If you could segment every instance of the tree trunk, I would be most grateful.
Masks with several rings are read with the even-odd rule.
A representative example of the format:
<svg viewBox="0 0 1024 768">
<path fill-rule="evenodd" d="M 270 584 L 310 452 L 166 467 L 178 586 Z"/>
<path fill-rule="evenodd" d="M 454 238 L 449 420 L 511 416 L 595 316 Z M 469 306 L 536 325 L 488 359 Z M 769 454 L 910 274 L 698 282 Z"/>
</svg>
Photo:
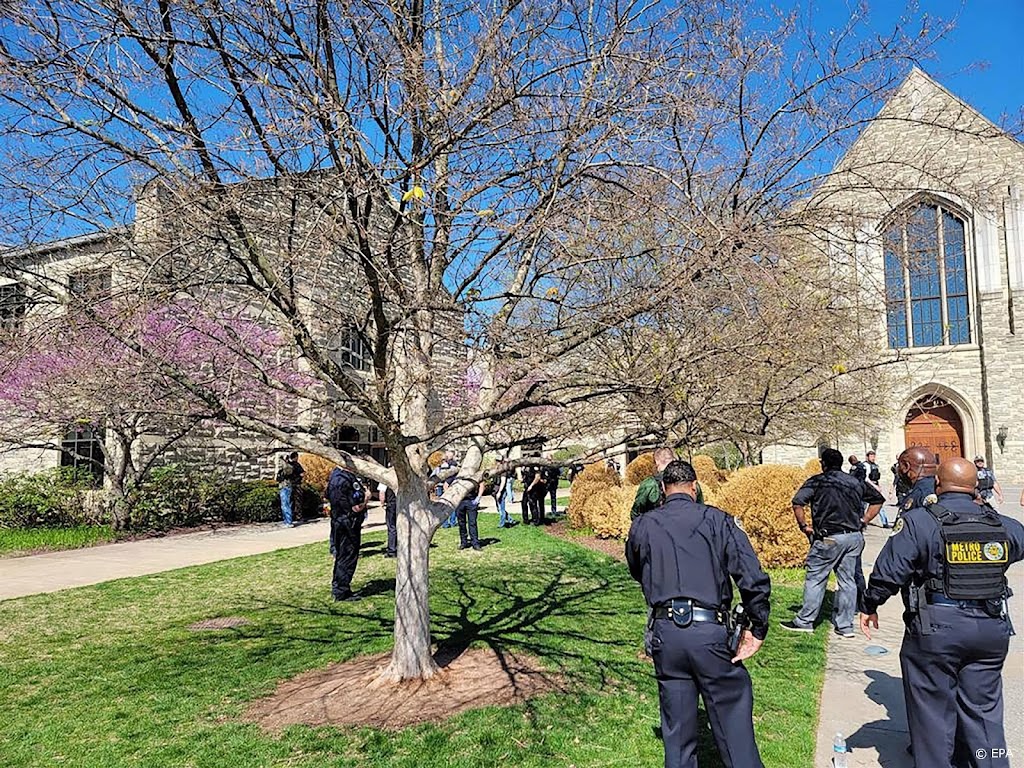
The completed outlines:
<svg viewBox="0 0 1024 768">
<path fill-rule="evenodd" d="M 431 539 L 440 522 L 436 515 L 428 498 L 422 493 L 398 493 L 397 539 L 398 547 L 396 565 L 394 648 L 390 664 L 382 673 L 382 680 L 393 681 L 429 678 L 438 671 L 431 649 L 429 600 L 429 550 Z"/>
</svg>

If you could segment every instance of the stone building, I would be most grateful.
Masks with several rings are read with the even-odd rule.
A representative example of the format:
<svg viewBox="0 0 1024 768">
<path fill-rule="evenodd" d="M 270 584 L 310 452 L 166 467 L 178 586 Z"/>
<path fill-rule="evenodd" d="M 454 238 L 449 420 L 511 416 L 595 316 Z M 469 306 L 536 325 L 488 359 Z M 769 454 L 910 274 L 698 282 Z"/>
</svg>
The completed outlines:
<svg viewBox="0 0 1024 768">
<path fill-rule="evenodd" d="M 867 449 L 876 449 L 879 463 L 886 468 L 905 447 L 923 444 L 942 457 L 983 455 L 1003 484 L 1024 484 L 1024 411 L 1018 406 L 1024 389 L 1024 146 L 915 67 L 807 202 L 807 213 L 830 223 L 818 233 L 838 279 L 855 283 L 864 333 L 872 334 L 892 380 L 888 410 L 838 425 L 823 425 L 821 432 L 764 451 L 765 462 L 804 463 L 820 446 L 831 445 L 862 458 Z"/>
<path fill-rule="evenodd" d="M 224 209 L 228 204 L 241 212 L 274 268 L 287 282 L 286 290 L 307 319 L 312 333 L 340 367 L 363 388 L 370 384 L 372 318 L 365 285 L 347 242 L 346 223 L 326 215 L 322 210 L 331 179 L 309 175 L 297 178 L 246 182 L 229 189 L 226 205 L 196 186 L 173 190 L 155 181 L 138 190 L 133 226 L 0 253 L 6 277 L 0 275 L 0 333 L 25 335 L 61 314 L 74 311 L 74 298 L 104 299 L 124 306 L 151 294 L 162 300 L 183 292 L 197 306 L 230 306 L 258 318 L 265 297 L 224 250 L 232 248 Z M 236 479 L 272 478 L 280 455 L 288 445 L 212 418 L 200 421 L 183 439 L 176 437 L 185 421 L 179 416 L 148 417 L 143 429 L 128 439 L 116 434 L 110 418 L 103 424 L 29 422 L 12 436 L 12 423 L 0 406 L 5 432 L 0 432 L 0 472 L 32 472 L 59 465 L 87 467 L 101 480 L 104 457 L 108 466 L 121 450 L 130 450 L 137 460 L 159 450 L 161 463 L 180 461 L 200 462 Z M 385 445 L 378 429 L 330 385 L 312 378 L 307 398 L 276 393 L 259 404 L 273 423 L 317 433 L 319 442 L 364 453 L 386 463 Z M 458 344 L 459 319 L 454 313 L 438 347 L 448 391 L 461 387 Z M 68 300 L 41 300 L 29 286 L 44 281 Z"/>
</svg>

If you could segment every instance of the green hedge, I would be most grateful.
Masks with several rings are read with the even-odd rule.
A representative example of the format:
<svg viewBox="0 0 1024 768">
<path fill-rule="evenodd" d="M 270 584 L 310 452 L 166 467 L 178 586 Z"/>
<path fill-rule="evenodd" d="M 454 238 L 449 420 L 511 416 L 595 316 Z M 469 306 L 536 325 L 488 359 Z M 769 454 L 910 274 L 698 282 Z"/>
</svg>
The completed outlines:
<svg viewBox="0 0 1024 768">
<path fill-rule="evenodd" d="M 68 468 L 56 468 L 33 474 L 0 476 L 0 528 L 67 528 L 91 525 L 102 522 L 88 512 L 85 500 L 87 491 L 91 490 L 92 480 L 90 475 Z"/>
<path fill-rule="evenodd" d="M 180 527 L 190 527 L 213 522 L 241 523 L 268 522 L 281 519 L 280 499 L 276 483 L 265 481 L 242 482 L 204 473 L 200 469 L 181 465 L 170 465 L 155 470 L 147 481 L 132 495 L 129 527 L 138 530 L 164 530 Z M 320 516 L 323 498 L 314 487 L 304 484 L 302 488 L 300 519 L 310 519 Z"/>
</svg>

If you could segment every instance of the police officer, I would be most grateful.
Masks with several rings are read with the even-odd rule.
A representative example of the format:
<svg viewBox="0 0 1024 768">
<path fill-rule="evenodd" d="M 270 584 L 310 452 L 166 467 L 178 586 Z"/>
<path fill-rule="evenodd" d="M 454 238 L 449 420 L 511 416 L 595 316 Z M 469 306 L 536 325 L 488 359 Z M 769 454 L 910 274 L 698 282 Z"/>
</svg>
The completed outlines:
<svg viewBox="0 0 1024 768">
<path fill-rule="evenodd" d="M 978 492 L 982 500 L 988 504 L 995 495 L 997 502 L 1000 506 L 1003 502 L 1003 497 L 1002 490 L 993 471 L 985 466 L 985 460 L 984 456 L 978 455 L 974 459 L 974 463 L 977 470 L 978 486 Z"/>
<path fill-rule="evenodd" d="M 854 624 L 859 592 L 864 588 L 861 556 L 864 546 L 863 528 L 877 513 L 885 499 L 874 487 L 842 471 L 843 457 L 837 449 L 828 448 L 823 451 L 820 460 L 823 472 L 808 479 L 792 499 L 794 515 L 798 525 L 811 542 L 807 557 L 803 601 L 800 611 L 792 620 L 779 623 L 783 628 L 795 632 L 812 632 L 821 607 L 830 573 L 836 572 L 838 588 L 833 607 L 832 621 L 837 635 L 849 639 L 855 637 Z M 812 520 L 807 521 L 806 508 L 810 504 Z"/>
<path fill-rule="evenodd" d="M 523 491 L 521 501 L 521 511 L 524 525 L 529 525 L 531 521 L 531 513 L 532 503 L 530 490 L 539 472 L 538 466 L 525 466 L 520 469 L 520 474 Z"/>
<path fill-rule="evenodd" d="M 361 527 L 367 501 L 365 489 L 357 476 L 345 469 L 336 466 L 330 475 L 326 491 L 331 511 L 331 535 L 335 555 L 332 582 L 332 593 L 335 601 L 356 601 L 362 598 L 351 590 L 351 581 L 356 569 L 361 541 Z"/>
<path fill-rule="evenodd" d="M 754 737 L 752 718 L 753 695 L 750 677 L 742 662 L 758 651 L 768 630 L 770 580 L 762 569 L 748 539 L 734 519 L 717 508 L 696 503 L 696 474 L 689 462 L 671 461 L 662 474 L 667 499 L 663 505 L 634 519 L 625 549 L 631 575 L 640 583 L 651 612 L 651 647 L 659 691 L 666 768 L 697 768 L 697 696 L 702 696 L 722 762 L 728 768 L 763 768 Z M 734 653 L 728 649 L 726 620 L 731 606 L 734 580 L 738 586 L 742 603 L 751 621 Z"/>
<path fill-rule="evenodd" d="M 909 488 L 906 494 L 897 498 L 897 502 L 900 512 L 906 511 L 914 507 L 922 506 L 926 497 L 935 493 L 935 476 L 937 461 L 935 453 L 924 447 L 918 446 L 906 449 L 899 456 L 897 460 L 897 467 L 898 475 Z"/>
<path fill-rule="evenodd" d="M 1003 728 L 1002 671 L 1012 630 L 1007 613 L 1008 588 L 1004 574 L 1010 564 L 1024 559 L 1024 525 L 974 501 L 977 474 L 974 466 L 964 458 L 944 460 L 937 470 L 937 502 L 911 508 L 904 513 L 877 559 L 861 604 L 861 629 L 870 640 L 870 629 L 878 627 L 877 608 L 898 591 L 902 591 L 906 629 L 900 654 L 909 730 L 916 764 L 919 768 L 947 768 L 951 766 L 1005 767 L 1009 765 Z"/>
<path fill-rule="evenodd" d="M 386 542 L 386 547 L 384 555 L 387 558 L 397 558 L 397 496 L 395 491 L 381 482 L 378 486 L 378 497 L 385 510 L 385 524 L 387 533 Z"/>
</svg>

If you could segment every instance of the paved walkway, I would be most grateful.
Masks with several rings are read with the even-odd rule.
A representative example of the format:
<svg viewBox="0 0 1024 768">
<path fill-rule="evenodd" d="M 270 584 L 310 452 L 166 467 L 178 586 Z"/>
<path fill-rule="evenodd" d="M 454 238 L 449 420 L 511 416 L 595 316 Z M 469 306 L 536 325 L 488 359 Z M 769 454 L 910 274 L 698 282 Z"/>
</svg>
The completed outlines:
<svg viewBox="0 0 1024 768">
<path fill-rule="evenodd" d="M 846 640 L 831 635 L 821 707 L 815 768 L 831 766 L 832 744 L 836 732 L 843 733 L 852 752 L 849 756 L 849 768 L 914 768 L 914 763 L 906 748 L 909 742 L 898 654 L 903 636 L 902 603 L 897 594 L 879 610 L 880 627 L 870 642 L 858 632 L 856 639 Z M 1010 650 L 1004 669 L 1005 722 L 1008 746 L 1019 762 L 1024 755 L 1024 644 L 1024 564 L 1018 564 L 1009 570 L 1010 584 L 1014 592 L 1011 610 L 1019 634 L 1011 639 Z M 868 531 L 864 560 L 865 575 L 869 574 L 875 558 L 884 544 L 889 532 L 872 526 Z M 1001 512 L 1021 520 L 1020 488 L 1007 489 Z M 869 655 L 872 646 L 888 650 L 885 655 Z"/>
</svg>

